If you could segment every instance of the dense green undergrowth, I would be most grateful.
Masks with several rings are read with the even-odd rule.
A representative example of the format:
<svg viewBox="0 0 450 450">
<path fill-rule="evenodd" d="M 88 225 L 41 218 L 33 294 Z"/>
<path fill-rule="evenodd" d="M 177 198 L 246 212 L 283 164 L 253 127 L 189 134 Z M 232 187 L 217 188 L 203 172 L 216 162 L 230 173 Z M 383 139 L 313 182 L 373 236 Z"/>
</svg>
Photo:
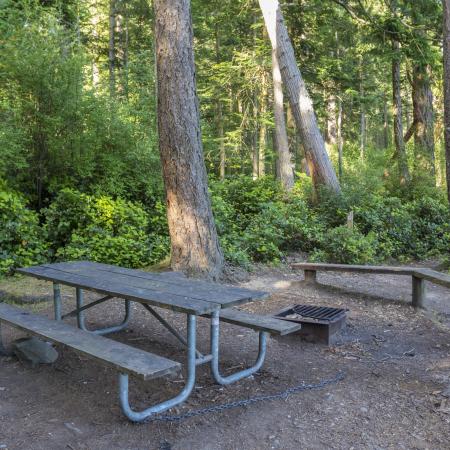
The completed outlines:
<svg viewBox="0 0 450 450">
<path fill-rule="evenodd" d="M 363 189 L 356 183 L 349 183 L 340 197 L 322 192 L 318 204 L 311 203 L 307 181 L 303 177 L 291 194 L 285 194 L 274 180 L 268 177 L 255 181 L 248 177 L 236 177 L 222 182 L 214 181 L 210 182 L 212 203 L 218 231 L 226 258 L 231 263 L 248 267 L 254 262 L 277 263 L 289 252 L 298 251 L 307 253 L 310 260 L 343 263 L 379 263 L 391 260 L 403 262 L 413 259 L 437 258 L 448 259 L 450 244 L 450 212 L 445 200 L 438 192 L 409 196 Z M 169 253 L 170 247 L 164 205 L 161 198 L 148 205 L 119 198 L 90 195 L 71 189 L 62 189 L 46 209 L 39 214 L 28 208 L 25 199 L 19 194 L 5 188 L 0 193 L 0 273 L 9 274 L 14 267 L 41 263 L 45 261 L 87 259 L 132 267 L 148 266 L 165 258 Z M 353 211 L 353 227 L 348 224 L 348 213 Z"/>
</svg>

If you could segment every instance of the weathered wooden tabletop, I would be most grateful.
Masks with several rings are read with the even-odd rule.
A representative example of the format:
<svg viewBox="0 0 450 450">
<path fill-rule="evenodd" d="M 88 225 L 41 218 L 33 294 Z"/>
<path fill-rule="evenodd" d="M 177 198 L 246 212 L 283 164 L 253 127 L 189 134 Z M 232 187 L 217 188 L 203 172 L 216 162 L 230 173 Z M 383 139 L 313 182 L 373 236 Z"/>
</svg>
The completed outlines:
<svg viewBox="0 0 450 450">
<path fill-rule="evenodd" d="M 161 307 L 181 312 L 199 315 L 209 313 L 216 310 L 246 303 L 259 299 L 264 299 L 269 295 L 265 292 L 187 278 L 172 272 L 162 273 L 152 273 L 110 265 L 86 261 L 57 263 L 17 269 L 18 273 L 103 294 Z"/>
</svg>

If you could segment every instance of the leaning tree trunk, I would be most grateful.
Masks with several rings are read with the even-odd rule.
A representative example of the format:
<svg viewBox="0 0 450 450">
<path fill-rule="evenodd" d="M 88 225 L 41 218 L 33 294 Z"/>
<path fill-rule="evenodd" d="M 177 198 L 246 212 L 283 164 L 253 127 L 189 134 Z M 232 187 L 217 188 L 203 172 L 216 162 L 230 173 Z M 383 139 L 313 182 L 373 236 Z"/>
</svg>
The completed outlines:
<svg viewBox="0 0 450 450">
<path fill-rule="evenodd" d="M 444 72 L 444 101 L 445 143 L 446 165 L 447 193 L 449 204 L 450 202 L 450 0 L 443 0 L 444 15 L 443 24 L 443 50 Z"/>
<path fill-rule="evenodd" d="M 281 75 L 275 49 L 272 52 L 272 72 L 274 95 L 273 103 L 275 131 L 275 146 L 278 158 L 277 171 L 277 177 L 286 191 L 290 191 L 294 184 L 294 177 L 290 152 L 289 149 L 288 138 L 284 113 L 284 102 Z"/>
<path fill-rule="evenodd" d="M 393 98 L 393 118 L 394 138 L 396 150 L 396 155 L 399 171 L 401 184 L 408 182 L 410 178 L 408 169 L 405 145 L 403 137 L 402 112 L 401 92 L 400 69 L 400 47 L 399 42 L 393 39 L 392 42 L 393 55 L 392 62 L 392 76 Z"/>
<path fill-rule="evenodd" d="M 340 185 L 326 150 L 324 141 L 319 129 L 312 102 L 295 59 L 295 55 L 284 21 L 282 13 L 277 0 L 259 0 L 259 4 L 262 11 L 272 47 L 276 52 L 282 77 L 291 106 L 295 122 L 300 134 L 306 152 L 314 167 L 314 180 L 316 184 L 324 185 L 337 193 L 340 193 Z"/>
<path fill-rule="evenodd" d="M 159 144 L 166 194 L 168 222 L 171 241 L 171 264 L 173 269 L 185 271 L 189 274 L 205 276 L 209 278 L 217 278 L 223 268 L 223 257 L 219 244 L 208 192 L 206 170 L 202 148 L 198 99 L 196 93 L 196 88 L 193 45 L 193 35 L 189 0 L 155 0 L 155 30 L 158 100 L 158 120 Z"/>
</svg>

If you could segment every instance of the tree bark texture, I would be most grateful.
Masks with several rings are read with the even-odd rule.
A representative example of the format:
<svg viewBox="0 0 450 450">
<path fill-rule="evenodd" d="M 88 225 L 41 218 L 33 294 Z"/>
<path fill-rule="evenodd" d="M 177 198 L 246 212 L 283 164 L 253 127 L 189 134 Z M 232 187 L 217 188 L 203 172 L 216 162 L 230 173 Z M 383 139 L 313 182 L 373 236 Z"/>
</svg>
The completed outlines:
<svg viewBox="0 0 450 450">
<path fill-rule="evenodd" d="M 401 185 L 408 182 L 410 178 L 403 135 L 402 114 L 401 88 L 400 67 L 400 45 L 398 41 L 392 40 L 393 59 L 392 60 L 392 79 L 393 101 L 393 121 L 394 137 L 396 152 L 396 156 L 398 165 Z"/>
<path fill-rule="evenodd" d="M 285 190 L 290 191 L 294 184 L 294 177 L 290 151 L 289 150 L 288 138 L 284 113 L 284 100 L 281 75 L 275 49 L 272 52 L 272 72 L 274 95 L 273 105 L 275 130 L 274 129 L 275 146 L 278 158 L 277 171 L 277 176 Z"/>
<path fill-rule="evenodd" d="M 223 267 L 223 256 L 219 244 L 208 192 L 206 170 L 202 148 L 198 99 L 196 93 L 196 85 L 193 46 L 193 35 L 189 0 L 154 0 L 158 101 L 158 120 L 159 144 L 166 194 L 168 222 L 171 241 L 171 265 L 174 270 L 182 270 L 190 274 L 214 279 L 218 277 Z"/>
<path fill-rule="evenodd" d="M 412 86 L 413 112 L 414 134 L 415 162 L 415 166 L 418 171 L 423 171 L 434 176 L 435 172 L 435 152 L 433 95 L 431 88 L 430 77 L 430 67 L 427 65 L 422 65 L 416 64 L 413 69 Z"/>
<path fill-rule="evenodd" d="M 443 20 L 443 52 L 444 74 L 444 113 L 445 135 L 446 172 L 447 186 L 447 193 L 449 202 L 450 204 L 450 0 L 443 0 L 444 17 Z"/>
<path fill-rule="evenodd" d="M 294 52 L 279 5 L 278 0 L 259 0 L 259 4 L 264 16 L 265 23 L 273 49 L 276 51 L 283 82 L 286 88 L 286 92 L 291 106 L 295 122 L 300 134 L 305 151 L 310 158 L 314 166 L 314 180 L 316 184 L 325 185 L 336 193 L 340 193 L 340 185 L 326 150 L 324 140 L 319 129 L 313 105 L 300 71 L 297 65 Z"/>
</svg>

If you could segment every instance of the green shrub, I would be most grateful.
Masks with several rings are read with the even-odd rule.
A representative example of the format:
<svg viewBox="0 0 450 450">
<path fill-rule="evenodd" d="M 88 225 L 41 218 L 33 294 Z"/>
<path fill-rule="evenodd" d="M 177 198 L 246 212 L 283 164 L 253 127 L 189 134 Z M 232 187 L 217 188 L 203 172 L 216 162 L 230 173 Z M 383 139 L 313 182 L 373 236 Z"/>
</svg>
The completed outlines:
<svg viewBox="0 0 450 450">
<path fill-rule="evenodd" d="M 450 247 L 450 212 L 447 202 L 426 196 L 412 202 L 409 206 L 411 217 L 411 223 L 412 235 L 410 243 L 410 252 L 413 257 L 420 259 L 441 254 L 448 254 Z"/>
<path fill-rule="evenodd" d="M 347 264 L 366 264 L 374 262 L 377 249 L 376 237 L 372 234 L 365 236 L 355 228 L 351 229 L 345 226 L 340 226 L 326 232 L 322 238 L 321 247 L 311 254 L 310 259 L 314 261 L 329 262 Z"/>
<path fill-rule="evenodd" d="M 169 238 L 161 232 L 164 226 L 161 222 L 160 214 L 156 213 L 150 218 L 144 209 L 138 204 L 120 199 L 115 200 L 106 196 L 94 197 L 72 190 L 62 190 L 53 203 L 45 212 L 47 221 L 46 226 L 48 235 L 52 237 L 55 254 L 58 259 L 85 259 L 130 267 L 140 267 L 158 262 L 168 254 L 169 248 Z M 150 227 L 154 225 L 156 232 Z"/>
<path fill-rule="evenodd" d="M 24 199 L 17 193 L 0 190 L 0 274 L 8 274 L 16 267 L 26 266 L 43 263 L 48 259 L 48 248 L 42 228 L 40 227 L 37 214 L 27 208 Z"/>
</svg>

